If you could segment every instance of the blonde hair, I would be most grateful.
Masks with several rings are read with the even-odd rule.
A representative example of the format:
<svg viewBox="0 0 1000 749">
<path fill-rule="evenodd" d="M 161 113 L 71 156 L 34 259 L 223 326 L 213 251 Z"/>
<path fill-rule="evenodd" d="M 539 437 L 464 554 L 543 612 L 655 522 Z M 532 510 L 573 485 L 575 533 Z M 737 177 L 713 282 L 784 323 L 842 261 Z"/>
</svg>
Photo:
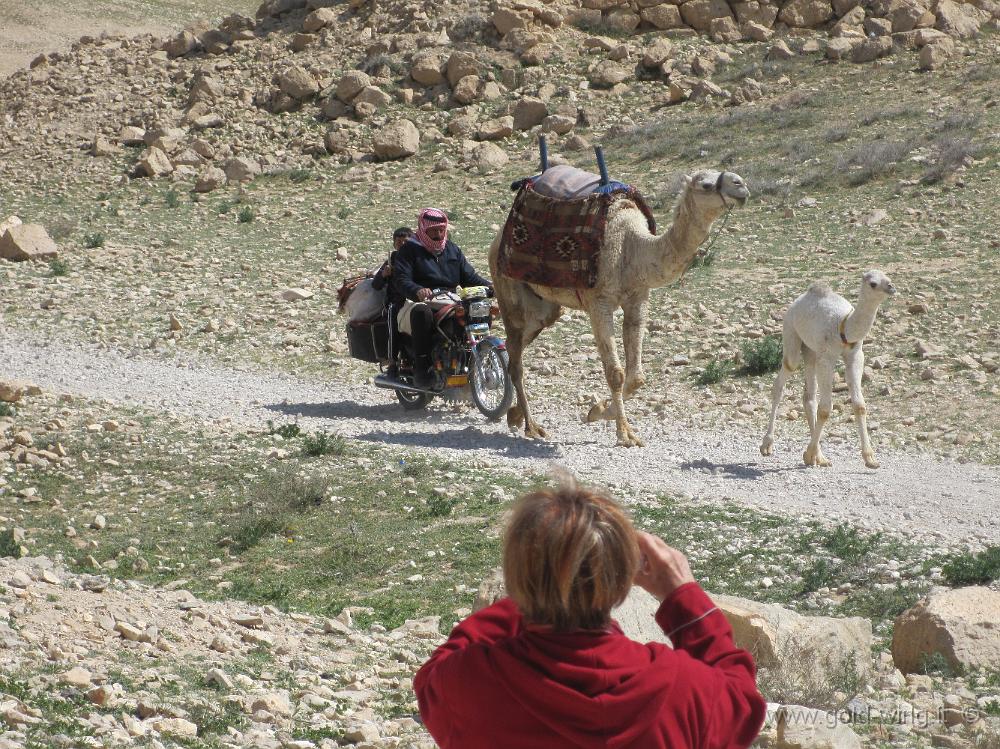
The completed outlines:
<svg viewBox="0 0 1000 749">
<path fill-rule="evenodd" d="M 525 495 L 516 503 L 507 527 L 504 545 L 503 567 L 506 589 L 528 622 L 549 625 L 558 631 L 601 628 L 609 622 L 611 609 L 625 600 L 639 566 L 640 554 L 633 525 L 619 504 L 606 493 L 579 485 L 570 478 L 564 478 L 559 488 L 541 490 Z"/>
</svg>

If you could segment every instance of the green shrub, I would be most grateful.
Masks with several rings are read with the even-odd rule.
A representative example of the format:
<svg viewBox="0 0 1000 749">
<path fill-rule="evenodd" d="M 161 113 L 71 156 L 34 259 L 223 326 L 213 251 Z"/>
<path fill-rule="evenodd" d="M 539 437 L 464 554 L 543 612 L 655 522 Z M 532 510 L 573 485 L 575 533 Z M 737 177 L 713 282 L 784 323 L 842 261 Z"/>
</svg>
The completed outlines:
<svg viewBox="0 0 1000 749">
<path fill-rule="evenodd" d="M 277 435 L 285 439 L 292 439 L 301 435 L 301 429 L 297 423 L 287 423 L 276 427 L 270 419 L 267 423 L 269 435 Z"/>
<path fill-rule="evenodd" d="M 89 233 L 84 238 L 84 246 L 88 249 L 96 249 L 104 246 L 105 242 L 105 236 L 101 233 Z"/>
<path fill-rule="evenodd" d="M 239 223 L 251 223 L 255 218 L 255 212 L 252 206 L 246 205 L 239 210 L 237 217 Z"/>
<path fill-rule="evenodd" d="M 877 177 L 891 173 L 899 162 L 909 154 L 913 147 L 912 141 L 895 141 L 882 139 L 865 143 L 842 154 L 836 165 L 837 172 L 848 172 L 848 183 L 853 186 L 859 186 Z"/>
<path fill-rule="evenodd" d="M 8 557 L 19 558 L 22 556 L 22 549 L 21 544 L 14 540 L 13 530 L 0 531 L 0 558 Z"/>
<path fill-rule="evenodd" d="M 956 587 L 987 584 L 1000 579 L 1000 546 L 990 546 L 981 552 L 974 554 L 966 554 L 954 555 L 943 565 L 942 574 L 949 585 Z"/>
<path fill-rule="evenodd" d="M 341 435 L 335 434 L 331 434 L 323 431 L 313 435 L 309 434 L 304 435 L 302 439 L 302 450 L 304 455 L 311 457 L 319 457 L 325 455 L 344 455 L 347 450 L 347 444 L 345 439 Z"/>
<path fill-rule="evenodd" d="M 13 417 L 16 413 L 16 409 L 14 405 L 9 403 L 0 401 L 0 417 Z"/>
<path fill-rule="evenodd" d="M 742 348 L 743 369 L 746 374 L 753 376 L 761 375 L 776 371 L 782 366 L 782 341 L 779 335 L 769 335 L 759 339 L 747 341 Z"/>
<path fill-rule="evenodd" d="M 716 384 L 725 378 L 728 374 L 731 368 L 731 364 L 724 361 L 712 360 L 697 377 L 696 381 L 698 385 L 704 386 Z"/>
<path fill-rule="evenodd" d="M 313 176 L 309 169 L 302 168 L 300 169 L 295 169 L 290 171 L 288 175 L 289 179 L 294 183 L 302 183 L 308 180 Z"/>
<path fill-rule="evenodd" d="M 165 200 L 167 207 L 173 209 L 178 207 L 180 203 L 180 196 L 176 189 L 169 189 L 165 195 Z"/>
<path fill-rule="evenodd" d="M 350 207 L 346 205 L 342 205 L 338 210 L 336 215 L 338 219 L 345 220 L 351 215 L 351 211 Z"/>
<path fill-rule="evenodd" d="M 954 138 L 946 137 L 940 139 L 934 144 L 936 156 L 933 161 L 929 164 L 921 178 L 922 183 L 933 184 L 941 181 L 963 167 L 981 151 L 981 147 L 968 138 Z"/>
<path fill-rule="evenodd" d="M 449 515 L 457 504 L 457 500 L 453 498 L 438 494 L 433 494 L 427 501 L 427 505 L 428 515 L 432 517 L 441 517 Z"/>
<path fill-rule="evenodd" d="M 54 277 L 59 277 L 67 275 L 70 269 L 69 265 L 66 261 L 56 258 L 49 262 L 50 273 Z"/>
</svg>

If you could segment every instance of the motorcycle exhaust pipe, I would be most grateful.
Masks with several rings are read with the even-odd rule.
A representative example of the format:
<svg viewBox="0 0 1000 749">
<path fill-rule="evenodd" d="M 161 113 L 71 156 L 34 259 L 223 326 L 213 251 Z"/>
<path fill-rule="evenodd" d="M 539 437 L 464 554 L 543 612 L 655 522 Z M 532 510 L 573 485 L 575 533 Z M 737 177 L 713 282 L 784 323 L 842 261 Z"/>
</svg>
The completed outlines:
<svg viewBox="0 0 1000 749">
<path fill-rule="evenodd" d="M 375 377 L 373 381 L 376 387 L 394 390 L 401 390 L 412 393 L 425 393 L 436 394 L 432 390 L 417 387 L 399 380 L 393 379 L 384 374 L 380 374 Z"/>
</svg>

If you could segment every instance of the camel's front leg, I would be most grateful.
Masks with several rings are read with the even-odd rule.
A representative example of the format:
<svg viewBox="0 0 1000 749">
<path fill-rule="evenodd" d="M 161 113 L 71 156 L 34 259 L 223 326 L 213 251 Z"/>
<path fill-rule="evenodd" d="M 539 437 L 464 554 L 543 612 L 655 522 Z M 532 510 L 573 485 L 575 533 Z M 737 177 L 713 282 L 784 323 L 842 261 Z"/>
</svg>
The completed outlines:
<svg viewBox="0 0 1000 749">
<path fill-rule="evenodd" d="M 628 447 L 644 445 L 633 431 L 625 415 L 623 400 L 623 389 L 625 377 L 616 349 L 614 338 L 613 309 L 610 305 L 598 305 L 590 314 L 593 332 L 611 394 L 611 404 L 615 411 L 615 418 L 617 427 L 618 445 Z"/>
<path fill-rule="evenodd" d="M 816 379 L 819 390 L 819 401 L 815 421 L 812 426 L 811 440 L 803 455 L 803 461 L 808 465 L 827 467 L 833 464 L 823 454 L 820 447 L 820 438 L 826 422 L 830 416 L 832 404 L 832 392 L 834 368 L 832 363 L 824 359 L 820 359 L 816 364 Z"/>
<path fill-rule="evenodd" d="M 648 296 L 648 291 L 639 298 L 630 300 L 623 306 L 624 317 L 623 326 L 623 341 L 626 363 L 623 397 L 627 399 L 633 396 L 637 390 L 645 384 L 645 379 L 642 367 L 642 353 L 644 333 L 647 318 Z"/>
<path fill-rule="evenodd" d="M 845 375 L 849 391 L 860 440 L 862 456 L 866 467 L 874 469 L 879 468 L 870 439 L 867 426 L 866 404 L 861 389 L 861 383 L 864 366 L 864 355 L 860 344 L 844 356 L 846 368 Z"/>
</svg>

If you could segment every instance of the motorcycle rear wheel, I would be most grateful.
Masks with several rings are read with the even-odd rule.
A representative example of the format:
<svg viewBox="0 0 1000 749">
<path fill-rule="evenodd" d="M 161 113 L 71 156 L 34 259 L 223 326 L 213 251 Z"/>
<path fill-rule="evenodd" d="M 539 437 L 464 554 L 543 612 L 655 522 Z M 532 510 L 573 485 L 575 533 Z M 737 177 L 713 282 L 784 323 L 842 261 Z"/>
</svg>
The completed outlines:
<svg viewBox="0 0 1000 749">
<path fill-rule="evenodd" d="M 506 350 L 500 349 L 493 344 L 484 341 L 479 344 L 477 361 L 470 370 L 470 387 L 472 399 L 479 411 L 490 421 L 499 421 L 510 409 L 514 396 L 514 388 L 508 371 L 509 359 Z"/>
<path fill-rule="evenodd" d="M 429 394 L 421 392 L 413 392 L 400 389 L 394 391 L 399 402 L 405 410 L 410 411 L 420 410 L 425 408 L 433 397 Z"/>
</svg>

